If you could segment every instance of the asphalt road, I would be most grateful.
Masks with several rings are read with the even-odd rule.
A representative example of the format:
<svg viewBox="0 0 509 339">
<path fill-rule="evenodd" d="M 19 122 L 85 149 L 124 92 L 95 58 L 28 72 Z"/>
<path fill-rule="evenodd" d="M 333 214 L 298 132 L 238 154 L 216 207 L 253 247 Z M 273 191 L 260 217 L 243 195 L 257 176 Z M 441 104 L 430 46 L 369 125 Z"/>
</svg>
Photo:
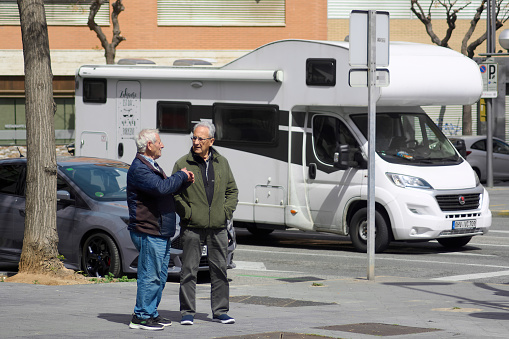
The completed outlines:
<svg viewBox="0 0 509 339">
<path fill-rule="evenodd" d="M 423 243 L 394 243 L 383 253 L 375 253 L 375 276 L 385 276 L 493 283 L 509 283 L 509 224 L 506 218 L 494 217 L 490 232 L 483 236 L 474 237 L 469 244 L 459 250 L 448 250 L 435 241 Z M 356 252 L 347 237 L 311 232 L 303 232 L 295 230 L 275 231 L 270 235 L 261 238 L 254 237 L 246 229 L 237 229 L 237 247 L 234 260 L 239 268 L 248 268 L 255 271 L 273 272 L 276 276 L 280 272 L 297 272 L 304 276 L 325 275 L 332 277 L 345 277 L 358 278 L 367 276 L 368 259 L 366 254 Z"/>
</svg>

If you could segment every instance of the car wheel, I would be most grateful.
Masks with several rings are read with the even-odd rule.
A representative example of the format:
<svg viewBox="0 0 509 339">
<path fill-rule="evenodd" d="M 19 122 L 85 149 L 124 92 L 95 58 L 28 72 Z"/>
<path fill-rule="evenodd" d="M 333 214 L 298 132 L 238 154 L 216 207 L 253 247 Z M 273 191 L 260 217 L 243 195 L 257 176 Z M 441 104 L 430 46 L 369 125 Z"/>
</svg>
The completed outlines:
<svg viewBox="0 0 509 339">
<path fill-rule="evenodd" d="M 94 233 L 87 238 L 83 244 L 82 251 L 82 269 L 87 276 L 94 277 L 105 277 L 110 275 L 110 272 L 115 277 L 119 277 L 121 273 L 121 263 L 119 251 L 117 246 L 111 237 L 103 233 Z"/>
<path fill-rule="evenodd" d="M 468 237 L 443 238 L 437 240 L 441 245 L 447 248 L 457 248 L 465 246 L 470 241 L 472 237 L 471 236 L 467 236 Z"/>
<path fill-rule="evenodd" d="M 361 208 L 354 214 L 350 222 L 349 229 L 350 227 L 350 237 L 353 244 L 357 251 L 367 253 L 367 235 L 368 231 L 367 226 L 367 208 Z M 375 211 L 375 252 L 380 253 L 387 249 L 391 240 L 387 222 L 383 216 L 379 211 Z"/>
</svg>

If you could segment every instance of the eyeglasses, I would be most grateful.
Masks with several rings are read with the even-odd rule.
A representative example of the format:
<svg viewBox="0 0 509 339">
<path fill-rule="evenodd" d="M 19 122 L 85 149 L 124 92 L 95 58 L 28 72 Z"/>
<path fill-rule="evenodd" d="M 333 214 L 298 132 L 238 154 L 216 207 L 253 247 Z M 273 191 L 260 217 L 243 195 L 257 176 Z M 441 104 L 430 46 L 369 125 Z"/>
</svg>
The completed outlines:
<svg viewBox="0 0 509 339">
<path fill-rule="evenodd" d="M 191 140 L 194 141 L 198 140 L 200 143 L 205 141 L 206 140 L 212 139 L 212 137 L 206 138 L 196 137 L 198 136 L 193 136 L 192 135 Z"/>
</svg>

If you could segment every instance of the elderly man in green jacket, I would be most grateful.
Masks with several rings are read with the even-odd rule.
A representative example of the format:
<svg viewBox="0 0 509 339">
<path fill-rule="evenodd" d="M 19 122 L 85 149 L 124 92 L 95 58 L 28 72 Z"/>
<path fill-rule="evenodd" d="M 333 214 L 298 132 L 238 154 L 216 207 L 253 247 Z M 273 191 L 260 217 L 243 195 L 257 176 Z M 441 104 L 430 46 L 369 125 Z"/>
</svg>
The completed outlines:
<svg viewBox="0 0 509 339">
<path fill-rule="evenodd" d="M 176 210 L 180 217 L 181 233 L 183 244 L 182 269 L 180 283 L 180 309 L 182 317 L 181 325 L 193 325 L 196 309 L 195 294 L 198 269 L 201 256 L 201 249 L 203 245 L 207 245 L 210 276 L 211 280 L 211 304 L 213 318 L 225 324 L 233 324 L 236 320 L 227 314 L 229 310 L 229 283 L 227 277 L 227 250 L 228 244 L 227 223 L 232 217 L 238 201 L 238 190 L 232 173 L 227 160 L 211 147 L 214 142 L 215 127 L 211 122 L 203 121 L 194 126 L 192 140 L 192 147 L 189 153 L 178 160 L 174 165 L 173 173 L 185 168 L 195 174 L 195 183 L 184 188 L 175 196 Z"/>
</svg>

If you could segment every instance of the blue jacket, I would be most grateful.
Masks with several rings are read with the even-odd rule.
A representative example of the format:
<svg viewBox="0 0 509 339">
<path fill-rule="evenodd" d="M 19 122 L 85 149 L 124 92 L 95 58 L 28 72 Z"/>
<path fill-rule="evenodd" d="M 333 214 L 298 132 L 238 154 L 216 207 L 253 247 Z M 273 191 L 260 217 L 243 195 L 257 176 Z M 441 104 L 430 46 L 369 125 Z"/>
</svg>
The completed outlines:
<svg viewBox="0 0 509 339">
<path fill-rule="evenodd" d="M 176 224 L 175 204 L 173 194 L 179 190 L 183 184 L 187 182 L 187 175 L 181 171 L 177 172 L 168 178 L 163 171 L 159 171 L 152 166 L 141 154 L 137 154 L 128 171 L 127 178 L 127 200 L 129 212 L 129 221 L 128 230 L 152 235 L 170 238 L 175 234 Z"/>
</svg>

